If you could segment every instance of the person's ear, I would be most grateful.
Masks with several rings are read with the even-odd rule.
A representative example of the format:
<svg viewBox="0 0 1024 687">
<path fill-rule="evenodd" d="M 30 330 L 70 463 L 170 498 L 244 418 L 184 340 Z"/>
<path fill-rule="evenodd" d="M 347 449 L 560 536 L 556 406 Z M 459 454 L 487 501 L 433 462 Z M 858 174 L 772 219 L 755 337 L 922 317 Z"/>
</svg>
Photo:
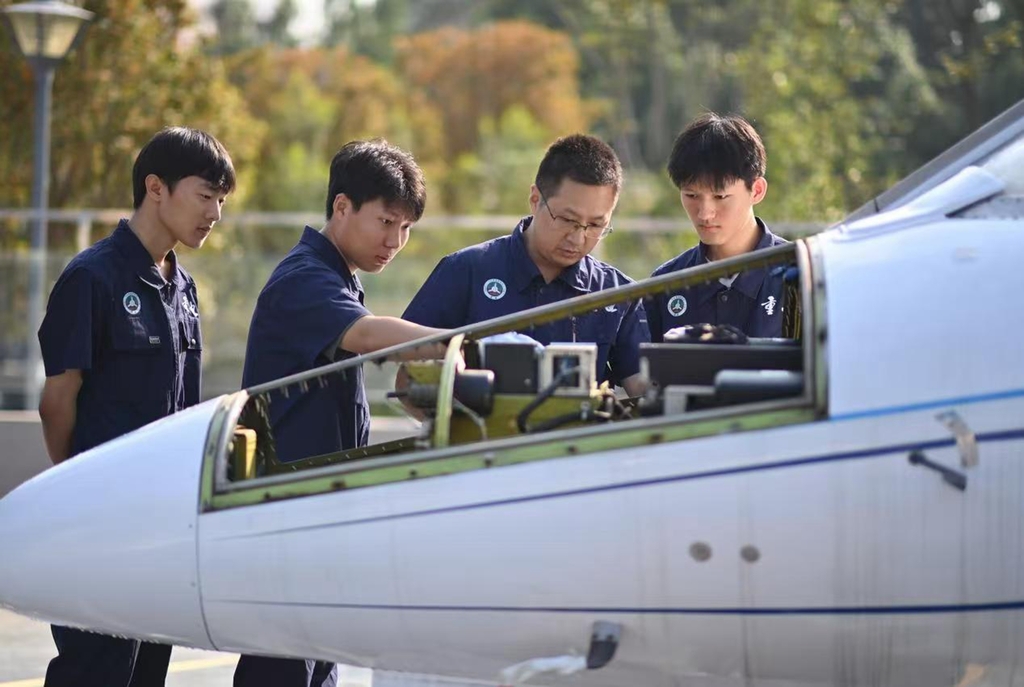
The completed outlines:
<svg viewBox="0 0 1024 687">
<path fill-rule="evenodd" d="M 763 200 L 767 191 L 767 180 L 763 177 L 758 177 L 753 183 L 751 190 L 752 190 L 752 204 L 758 204 Z"/>
<path fill-rule="evenodd" d="M 335 195 L 333 203 L 333 214 L 335 215 L 344 216 L 346 213 L 352 206 L 351 200 L 343 193 L 339 193 Z"/>
<path fill-rule="evenodd" d="M 147 197 L 151 198 L 155 202 L 159 203 L 169 192 L 168 188 L 162 179 L 155 174 L 150 174 L 145 177 L 144 183 Z"/>
<path fill-rule="evenodd" d="M 536 215 L 538 211 L 541 200 L 540 191 L 536 185 L 531 185 L 531 188 L 529 196 L 529 202 L 531 213 L 531 215 Z"/>
</svg>

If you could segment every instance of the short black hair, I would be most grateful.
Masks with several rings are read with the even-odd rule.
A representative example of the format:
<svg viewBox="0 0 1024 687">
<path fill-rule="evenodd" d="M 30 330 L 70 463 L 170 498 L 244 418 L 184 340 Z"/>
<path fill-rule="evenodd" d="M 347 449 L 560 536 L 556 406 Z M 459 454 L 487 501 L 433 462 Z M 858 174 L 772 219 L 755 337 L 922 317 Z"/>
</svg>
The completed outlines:
<svg viewBox="0 0 1024 687">
<path fill-rule="evenodd" d="M 676 138 L 667 166 L 668 174 L 677 188 L 693 183 L 706 184 L 715 189 L 721 189 L 734 180 L 742 179 L 749 190 L 757 178 L 764 176 L 766 171 L 766 153 L 761 138 L 750 122 L 738 115 L 720 115 L 709 111 L 691 122 Z"/>
<path fill-rule="evenodd" d="M 613 186 L 617 191 L 621 188 L 623 176 L 621 164 L 614 150 L 605 142 L 593 136 L 581 134 L 574 134 L 557 139 L 548 149 L 538 168 L 535 180 L 535 184 L 545 198 L 549 198 L 557 194 L 563 180 L 567 178 L 575 182 L 592 186 Z"/>
<path fill-rule="evenodd" d="M 231 158 L 224 146 L 214 137 L 206 132 L 186 127 L 167 127 L 156 134 L 140 151 L 133 166 L 133 180 L 134 208 L 138 210 L 146 196 L 145 178 L 154 173 L 173 191 L 177 181 L 192 176 L 198 176 L 222 192 L 229 193 L 234 190 L 236 183 L 235 172 Z"/>
<path fill-rule="evenodd" d="M 426 203 L 426 187 L 422 172 L 410 153 L 379 138 L 367 141 L 352 141 L 344 145 L 332 159 L 326 205 L 326 216 L 328 220 L 332 218 L 334 201 L 338 194 L 344 193 L 352 203 L 357 212 L 364 203 L 382 199 L 387 208 L 404 212 L 415 222 L 422 216 Z"/>
</svg>

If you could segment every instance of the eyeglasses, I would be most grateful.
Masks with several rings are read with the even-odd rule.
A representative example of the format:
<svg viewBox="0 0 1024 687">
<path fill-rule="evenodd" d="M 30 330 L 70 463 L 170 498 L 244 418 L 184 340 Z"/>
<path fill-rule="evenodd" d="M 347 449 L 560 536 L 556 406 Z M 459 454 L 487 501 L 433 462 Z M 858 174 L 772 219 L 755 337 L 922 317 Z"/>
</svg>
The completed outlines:
<svg viewBox="0 0 1024 687">
<path fill-rule="evenodd" d="M 564 234 L 568 234 L 578 229 L 582 230 L 587 238 L 592 240 L 604 238 L 614 230 L 611 225 L 602 225 L 586 223 L 582 223 L 564 216 L 555 215 L 552 211 L 545 196 L 538 191 L 543 203 L 554 223 L 555 227 Z"/>
</svg>

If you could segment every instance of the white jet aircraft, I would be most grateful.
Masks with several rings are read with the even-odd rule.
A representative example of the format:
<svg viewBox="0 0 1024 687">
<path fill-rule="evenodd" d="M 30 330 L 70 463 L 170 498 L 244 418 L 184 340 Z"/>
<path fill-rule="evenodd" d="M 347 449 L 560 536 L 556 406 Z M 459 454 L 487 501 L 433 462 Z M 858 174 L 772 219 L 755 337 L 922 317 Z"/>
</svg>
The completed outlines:
<svg viewBox="0 0 1024 687">
<path fill-rule="evenodd" d="M 444 361 L 411 363 L 401 399 L 428 416 L 418 437 L 283 464 L 277 461 L 266 411 L 281 394 L 312 393 L 326 376 L 400 352 L 399 346 L 206 402 L 125 436 L 43 473 L 0 500 L 0 605 L 39 619 L 168 643 L 236 652 L 302 657 L 467 679 L 591 686 L 1023 685 L 1024 669 L 1024 101 L 832 230 L 790 244 L 456 330 Z M 622 399 L 594 382 L 594 346 L 566 344 L 543 349 L 487 337 L 763 266 L 784 270 L 784 340 L 681 340 L 643 347 L 643 369 L 653 388 L 643 399 Z"/>
</svg>

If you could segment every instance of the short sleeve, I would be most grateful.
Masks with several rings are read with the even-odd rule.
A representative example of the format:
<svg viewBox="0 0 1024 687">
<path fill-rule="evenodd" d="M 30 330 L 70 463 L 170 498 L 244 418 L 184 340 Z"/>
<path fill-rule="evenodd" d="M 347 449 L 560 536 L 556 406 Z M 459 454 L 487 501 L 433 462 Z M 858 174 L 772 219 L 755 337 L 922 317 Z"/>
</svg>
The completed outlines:
<svg viewBox="0 0 1024 687">
<path fill-rule="evenodd" d="M 449 255 L 441 260 L 413 298 L 403 314 L 403 319 L 425 326 L 449 329 L 460 327 L 467 324 L 468 301 L 470 293 L 469 283 L 471 276 L 468 266 L 461 263 L 455 255 Z"/>
<path fill-rule="evenodd" d="M 346 330 L 358 319 L 371 314 L 362 303 L 354 290 L 347 288 L 338 275 L 323 269 L 297 269 L 279 280 L 273 278 L 258 298 L 249 331 L 242 386 L 254 385 L 313 368 L 331 361 L 323 354 L 329 346 L 338 342 Z"/>
<path fill-rule="evenodd" d="M 268 313 L 264 326 L 279 328 L 279 334 L 288 337 L 301 351 L 310 364 L 330 345 L 341 340 L 346 332 L 358 319 L 371 314 L 360 300 L 356 292 L 344 287 L 339 280 L 333 278 L 317 278 L 306 280 L 290 279 L 284 281 L 273 299 L 273 306 Z"/>
<path fill-rule="evenodd" d="M 38 337 L 47 376 L 56 376 L 68 370 L 88 370 L 94 366 L 104 321 L 104 302 L 101 285 L 95 276 L 86 268 L 79 266 L 69 266 L 58 279 L 50 295 L 43 321 L 38 332 Z"/>
<path fill-rule="evenodd" d="M 614 383 L 621 386 L 623 381 L 640 371 L 639 352 L 639 344 L 650 342 L 651 338 L 643 303 L 639 301 L 631 303 L 619 327 L 613 347 L 609 354 L 609 361 L 612 373 L 611 377 Z"/>
</svg>

